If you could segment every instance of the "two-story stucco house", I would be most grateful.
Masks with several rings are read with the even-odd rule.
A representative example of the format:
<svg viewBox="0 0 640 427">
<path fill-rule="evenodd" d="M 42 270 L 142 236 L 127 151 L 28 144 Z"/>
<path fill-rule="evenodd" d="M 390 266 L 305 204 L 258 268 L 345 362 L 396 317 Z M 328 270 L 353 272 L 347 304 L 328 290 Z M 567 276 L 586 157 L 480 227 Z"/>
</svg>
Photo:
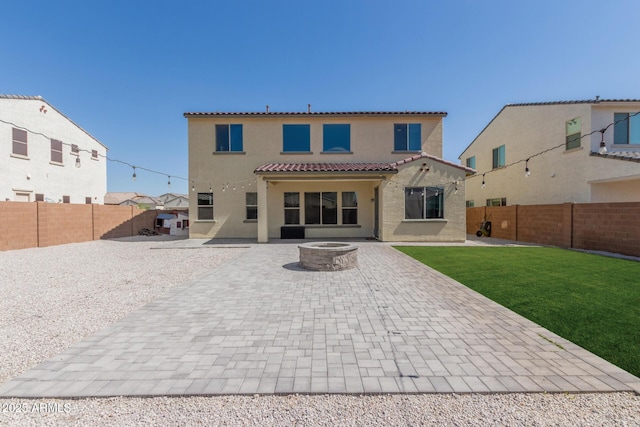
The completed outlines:
<svg viewBox="0 0 640 427">
<path fill-rule="evenodd" d="M 569 202 L 580 203 L 640 201 L 640 114 L 634 116 L 640 109 L 640 100 L 596 100 L 552 102 L 505 105 L 460 156 L 461 163 L 477 170 L 477 175 L 466 183 L 467 206 L 553 204 Z"/>
<path fill-rule="evenodd" d="M 0 201 L 42 201 L 83 204 L 88 203 L 103 204 L 106 191 L 106 158 L 107 148 L 100 142 L 39 96 L 0 95 Z"/>
<path fill-rule="evenodd" d="M 275 238 L 375 238 L 385 241 L 465 241 L 464 176 L 474 170 L 441 159 L 443 112 L 270 112 L 189 112 L 184 114 L 188 121 L 190 198 L 190 238 L 256 238 L 260 243 Z"/>
</svg>

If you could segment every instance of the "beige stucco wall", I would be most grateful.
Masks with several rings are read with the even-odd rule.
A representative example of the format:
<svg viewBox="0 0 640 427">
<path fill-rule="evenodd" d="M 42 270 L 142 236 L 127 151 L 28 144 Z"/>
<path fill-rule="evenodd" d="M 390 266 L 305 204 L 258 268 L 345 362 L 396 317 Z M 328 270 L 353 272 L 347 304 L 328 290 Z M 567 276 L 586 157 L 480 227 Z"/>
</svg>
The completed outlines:
<svg viewBox="0 0 640 427">
<path fill-rule="evenodd" d="M 420 123 L 422 128 L 422 150 L 439 158 L 442 154 L 442 117 L 401 115 L 385 116 L 340 116 L 213 116 L 188 118 L 189 159 L 189 179 L 196 189 L 190 199 L 190 237 L 195 238 L 230 238 L 234 237 L 255 238 L 257 234 L 257 223 L 245 221 L 245 195 L 247 191 L 258 192 L 256 178 L 253 171 L 264 163 L 357 162 L 393 162 L 411 156 L 415 152 L 393 152 L 393 124 L 398 123 Z M 372 202 L 374 181 L 346 181 L 342 182 L 308 183 L 283 183 L 271 184 L 267 190 L 269 227 L 268 234 L 270 238 L 279 237 L 283 218 L 282 196 L 286 188 L 308 191 L 348 191 L 356 187 L 362 206 L 359 212 L 361 228 L 311 228 L 306 235 L 313 237 L 370 236 L 373 231 L 373 209 Z M 351 154 L 322 154 L 322 124 L 350 123 L 351 127 Z M 310 124 L 311 140 L 311 154 L 282 153 L 283 145 L 282 124 Z M 243 153 L 215 153 L 215 124 L 243 124 Z M 210 187 L 213 191 L 215 221 L 197 221 L 197 192 L 208 192 Z M 318 190 L 305 190 L 311 187 Z"/>
<path fill-rule="evenodd" d="M 508 205 L 549 204 L 569 202 L 584 203 L 593 201 L 590 182 L 618 178 L 640 177 L 640 167 L 635 163 L 590 156 L 590 151 L 598 151 L 601 135 L 598 131 L 590 137 L 584 137 L 579 148 L 567 150 L 563 146 L 533 157 L 537 153 L 564 144 L 566 135 L 565 127 L 568 120 L 580 117 L 582 135 L 603 128 L 613 121 L 613 112 L 638 111 L 640 105 L 618 104 L 597 104 L 580 103 L 576 104 L 506 106 L 467 149 L 460 156 L 461 164 L 465 165 L 467 158 L 475 156 L 477 175 L 466 183 L 466 199 L 474 201 L 475 206 L 484 206 L 487 199 L 506 198 Z M 505 145 L 506 165 L 522 161 L 510 167 L 492 170 L 492 149 Z M 610 152 L 621 148 L 613 146 L 613 126 L 604 135 Z M 525 178 L 525 161 L 528 157 L 531 175 Z M 633 200 L 640 200 L 640 192 L 636 191 Z M 485 173 L 485 189 L 481 186 L 483 173 Z"/>
<path fill-rule="evenodd" d="M 381 191 L 381 196 L 384 215 L 382 222 L 380 239 L 384 241 L 464 241 L 466 237 L 466 218 L 464 176 L 464 170 L 429 159 L 421 159 L 400 167 L 398 174 L 382 184 Z M 422 187 L 420 186 L 442 187 L 444 191 L 444 219 L 412 220 L 405 220 L 404 187 Z M 458 180 L 457 191 L 454 182 Z"/>
<path fill-rule="evenodd" d="M 5 121 L 27 129 L 28 158 L 12 155 L 12 124 L 0 122 L 0 200 L 15 200 L 15 193 L 30 194 L 30 201 L 35 201 L 35 194 L 43 194 L 45 198 L 56 202 L 69 195 L 71 203 L 85 204 L 85 197 L 91 197 L 92 203 L 103 204 L 107 188 L 106 163 L 107 148 L 100 143 L 43 100 L 29 99 L 0 98 L 0 118 Z M 51 138 L 62 140 L 63 164 L 55 164 L 51 162 Z M 74 167 L 77 155 L 71 153 L 71 146 L 63 144 L 77 144 L 80 150 L 81 168 Z M 99 156 L 97 160 L 91 158 L 91 150 L 97 150 Z"/>
</svg>

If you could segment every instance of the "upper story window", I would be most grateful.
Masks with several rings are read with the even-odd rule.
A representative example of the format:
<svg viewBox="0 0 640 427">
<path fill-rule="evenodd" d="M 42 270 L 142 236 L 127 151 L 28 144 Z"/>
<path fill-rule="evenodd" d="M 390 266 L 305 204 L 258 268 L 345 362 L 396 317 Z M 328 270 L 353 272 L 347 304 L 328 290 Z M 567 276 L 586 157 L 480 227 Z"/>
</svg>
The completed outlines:
<svg viewBox="0 0 640 427">
<path fill-rule="evenodd" d="M 614 113 L 614 144 L 640 144 L 640 115 L 630 116 L 634 113 Z"/>
<path fill-rule="evenodd" d="M 243 152 L 243 133 L 241 124 L 232 124 L 230 125 L 215 125 L 216 135 L 216 152 Z"/>
<path fill-rule="evenodd" d="M 71 147 L 71 154 L 79 154 L 79 149 L 78 145 L 74 144 L 72 144 Z"/>
<path fill-rule="evenodd" d="M 12 133 L 13 145 L 12 152 L 14 155 L 25 156 L 25 158 L 28 154 L 27 135 L 27 131 L 19 129 L 12 128 Z"/>
<path fill-rule="evenodd" d="M 283 152 L 310 152 L 310 125 L 306 124 L 283 124 Z"/>
<path fill-rule="evenodd" d="M 505 198 L 495 198 L 491 199 L 486 199 L 486 206 L 507 206 L 507 199 Z"/>
<path fill-rule="evenodd" d="M 91 154 L 91 158 L 97 160 L 98 158 L 98 151 L 96 150 L 92 150 Z"/>
<path fill-rule="evenodd" d="M 323 124 L 323 152 L 350 153 L 350 124 Z"/>
<path fill-rule="evenodd" d="M 466 159 L 466 166 L 473 169 L 476 169 L 476 160 L 475 156 L 473 156 Z"/>
<path fill-rule="evenodd" d="M 63 163 L 62 145 L 62 141 L 51 139 L 51 162 L 59 163 Z"/>
<path fill-rule="evenodd" d="M 506 166 L 505 165 L 505 145 L 500 146 L 500 147 L 493 149 L 493 157 L 492 168 L 494 169 L 502 167 Z"/>
<path fill-rule="evenodd" d="M 409 187 L 405 189 L 405 219 L 439 219 L 444 218 L 443 212 L 444 208 L 444 192 L 443 188 L 437 187 Z"/>
<path fill-rule="evenodd" d="M 420 151 L 422 147 L 421 140 L 421 124 L 394 124 L 394 151 Z"/>
<path fill-rule="evenodd" d="M 213 193 L 198 193 L 197 204 L 198 220 L 214 220 L 213 209 Z"/>
<path fill-rule="evenodd" d="M 581 118 L 575 118 L 566 122 L 566 150 L 577 148 L 581 146 Z"/>
</svg>

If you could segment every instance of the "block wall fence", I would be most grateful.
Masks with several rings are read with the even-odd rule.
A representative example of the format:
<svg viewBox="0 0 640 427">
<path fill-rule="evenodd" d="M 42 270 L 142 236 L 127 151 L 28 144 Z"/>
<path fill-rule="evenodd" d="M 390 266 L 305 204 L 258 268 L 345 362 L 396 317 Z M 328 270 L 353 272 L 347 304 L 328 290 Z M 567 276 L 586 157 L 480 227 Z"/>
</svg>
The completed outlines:
<svg viewBox="0 0 640 427">
<path fill-rule="evenodd" d="M 491 237 L 531 243 L 578 249 L 604 251 L 640 257 L 640 202 L 626 202 L 624 203 L 600 203 L 578 204 L 570 203 L 551 205 L 522 205 L 498 207 L 481 207 L 467 208 L 467 234 L 475 234 L 484 218 L 492 223 Z"/>
<path fill-rule="evenodd" d="M 126 206 L 67 204 L 55 204 L 43 202 L 29 202 L 0 202 L 0 251 L 74 243 L 102 239 L 124 237 L 136 235 L 143 228 L 153 229 L 156 215 L 156 211 L 144 211 L 132 206 Z"/>
</svg>

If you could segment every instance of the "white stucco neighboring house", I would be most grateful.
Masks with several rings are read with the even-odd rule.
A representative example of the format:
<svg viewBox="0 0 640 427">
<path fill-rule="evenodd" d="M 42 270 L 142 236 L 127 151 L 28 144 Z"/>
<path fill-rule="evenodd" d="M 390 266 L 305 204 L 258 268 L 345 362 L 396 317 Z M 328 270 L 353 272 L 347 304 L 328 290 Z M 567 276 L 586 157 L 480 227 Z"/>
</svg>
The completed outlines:
<svg viewBox="0 0 640 427">
<path fill-rule="evenodd" d="M 477 175 L 467 181 L 466 190 L 467 207 L 486 206 L 573 203 L 630 202 L 640 201 L 640 113 L 640 100 L 613 100 L 596 98 L 592 100 L 549 102 L 505 105 L 500 111 L 461 154 L 459 158 L 463 165 L 476 169 Z"/>
<path fill-rule="evenodd" d="M 42 98 L 38 96 L 0 95 L 0 201 L 44 201 L 80 204 L 90 203 L 103 204 L 107 188 L 106 156 L 108 148 Z"/>
</svg>

